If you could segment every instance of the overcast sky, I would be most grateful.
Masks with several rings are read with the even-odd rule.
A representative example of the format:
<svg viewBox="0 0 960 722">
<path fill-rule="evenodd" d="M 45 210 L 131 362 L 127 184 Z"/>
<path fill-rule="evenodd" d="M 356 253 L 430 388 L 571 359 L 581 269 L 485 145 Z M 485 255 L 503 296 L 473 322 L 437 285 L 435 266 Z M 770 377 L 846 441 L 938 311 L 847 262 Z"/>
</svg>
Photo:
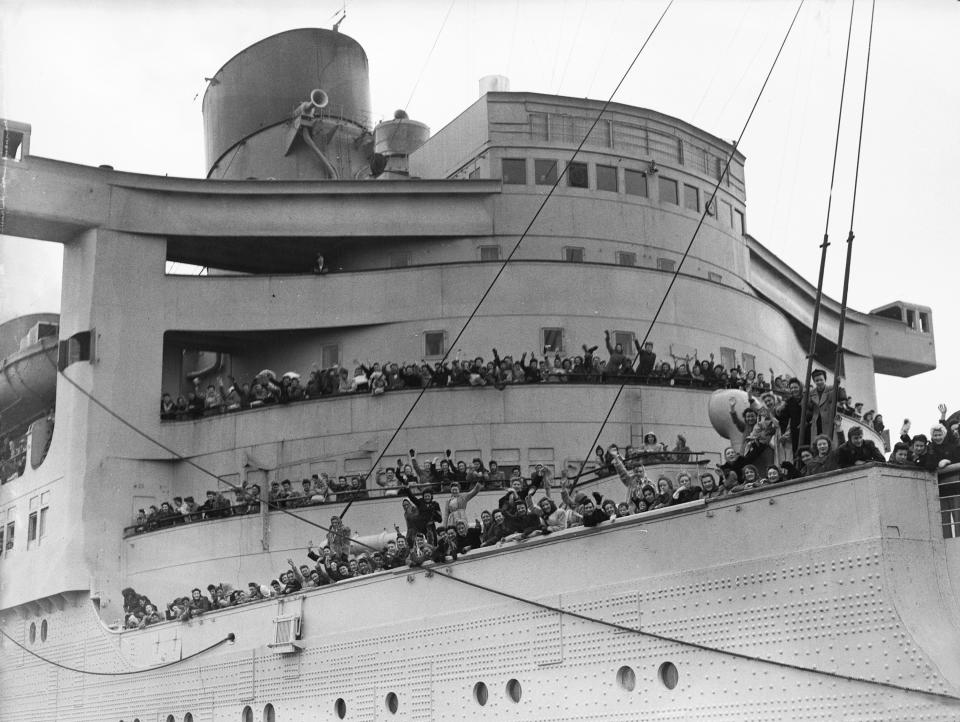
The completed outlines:
<svg viewBox="0 0 960 722">
<path fill-rule="evenodd" d="M 195 177 L 204 175 L 201 110 L 205 80 L 241 49 L 273 33 L 300 27 L 329 27 L 344 1 L 274 2 L 0 0 L 0 116 L 32 124 L 32 154 L 90 165 L 109 164 L 120 170 Z M 957 319 L 956 177 L 960 163 L 960 4 L 954 0 L 878 0 L 857 203 L 850 305 L 864 312 L 897 299 L 932 306 L 939 369 L 908 380 L 878 376 L 879 407 L 892 427 L 909 415 L 917 429 L 935 420 L 937 402 L 960 407 L 960 324 Z M 667 3 L 632 0 L 349 0 L 341 30 L 363 44 L 369 58 L 372 117 L 385 120 L 399 107 L 437 131 L 477 98 L 477 79 L 486 74 L 508 75 L 512 89 L 606 99 Z M 807 1 L 741 146 L 746 156 L 748 232 L 815 283 L 823 234 L 850 2 Z M 777 0 L 677 0 L 614 100 L 671 114 L 725 139 L 736 139 L 798 3 Z M 832 219 L 826 293 L 840 298 L 871 2 L 859 0 L 855 8 L 853 41 Z M 3 237 L 0 247 L 0 322 L 29 311 L 59 310 L 59 246 Z"/>
</svg>

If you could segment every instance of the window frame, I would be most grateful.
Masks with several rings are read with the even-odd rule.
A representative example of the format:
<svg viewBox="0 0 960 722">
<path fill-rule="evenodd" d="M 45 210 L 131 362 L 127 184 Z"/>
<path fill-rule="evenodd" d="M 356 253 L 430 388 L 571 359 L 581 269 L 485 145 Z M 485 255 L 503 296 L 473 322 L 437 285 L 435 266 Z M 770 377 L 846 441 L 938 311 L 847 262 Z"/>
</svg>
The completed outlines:
<svg viewBox="0 0 960 722">
<path fill-rule="evenodd" d="M 541 327 L 540 332 L 540 346 L 542 355 L 545 359 L 548 354 L 556 355 L 557 354 L 564 354 L 566 341 L 564 327 Z M 559 335 L 559 348 L 551 348 L 548 352 L 546 343 L 547 337 L 547 333 L 557 332 Z"/>
<path fill-rule="evenodd" d="M 632 355 L 634 347 L 634 342 L 636 338 L 636 334 L 632 331 L 614 330 L 611 334 L 611 345 L 615 348 L 618 343 L 622 345 L 624 354 L 629 357 Z"/>
<path fill-rule="evenodd" d="M 624 168 L 624 194 L 638 197 L 649 198 L 649 180 L 646 172 L 642 170 L 636 169 Z M 643 193 L 638 193 L 630 191 L 631 185 L 631 181 L 642 182 L 643 188 Z"/>
<path fill-rule="evenodd" d="M 585 263 L 585 248 L 580 246 L 564 246 L 562 249 L 562 261 L 570 263 Z M 572 255 L 576 255 L 576 252 L 579 252 L 579 260 L 569 257 Z"/>
<path fill-rule="evenodd" d="M 578 161 L 567 162 L 566 175 L 567 186 L 573 188 L 590 189 L 589 176 L 589 163 Z M 581 170 L 582 172 L 582 184 L 574 182 L 575 176 L 579 181 Z"/>
<path fill-rule="evenodd" d="M 330 368 L 341 365 L 342 357 L 342 351 L 341 344 L 339 342 L 333 343 L 321 344 L 320 352 L 321 368 Z M 328 351 L 331 349 L 335 349 L 336 353 L 336 360 L 332 363 L 326 363 Z"/>
<path fill-rule="evenodd" d="M 534 184 L 540 186 L 553 186 L 557 181 L 559 173 L 559 162 L 555 159 L 546 159 L 540 158 L 534 160 Z M 541 180 L 541 174 L 537 166 L 550 163 L 550 170 L 543 175 L 543 180 Z"/>
<path fill-rule="evenodd" d="M 638 257 L 636 251 L 627 251 L 617 250 L 615 256 L 615 258 L 617 265 L 625 267 L 637 267 L 637 263 Z M 632 259 L 630 263 L 623 263 L 624 259 Z"/>
<path fill-rule="evenodd" d="M 656 265 L 658 270 L 672 273 L 676 271 L 676 262 L 675 260 L 663 257 L 656 257 Z"/>
<path fill-rule="evenodd" d="M 742 210 L 736 208 L 732 209 L 734 214 L 732 219 L 734 231 L 739 231 L 740 236 L 747 234 L 746 226 L 745 214 Z M 734 219 L 736 219 L 734 223 Z"/>
<path fill-rule="evenodd" d="M 662 203 L 667 203 L 679 206 L 679 184 L 677 180 L 662 175 L 658 175 L 658 200 Z M 673 200 L 665 198 L 664 189 L 665 185 L 668 188 L 672 188 L 673 194 Z"/>
<path fill-rule="evenodd" d="M 429 359 L 439 359 L 443 357 L 447 351 L 447 334 L 446 330 L 435 329 L 431 330 L 425 330 L 422 335 L 423 337 L 423 356 L 424 360 Z M 429 337 L 440 335 L 440 354 L 433 354 L 429 353 Z"/>
<path fill-rule="evenodd" d="M 498 244 L 486 244 L 478 246 L 478 257 L 480 262 L 501 262 L 501 246 Z M 496 258 L 484 258 L 484 251 L 496 250 Z"/>
<path fill-rule="evenodd" d="M 685 183 L 683 184 L 684 192 L 684 208 L 700 213 L 701 212 L 700 195 L 700 189 L 696 186 Z M 689 191 L 693 192 L 694 205 L 692 207 L 689 203 L 690 198 Z"/>
<path fill-rule="evenodd" d="M 596 190 L 600 191 L 618 193 L 620 189 L 619 184 L 619 175 L 617 166 L 613 166 L 601 164 L 595 164 L 594 173 L 595 171 L 595 178 Z M 602 187 L 601 177 L 608 171 L 612 171 L 613 188 L 606 187 Z"/>
<path fill-rule="evenodd" d="M 501 158 L 501 182 L 505 185 L 528 185 L 529 175 L 526 158 Z M 523 172 L 523 181 L 508 180 L 508 174 L 506 168 L 506 163 L 511 163 L 522 164 Z"/>
</svg>

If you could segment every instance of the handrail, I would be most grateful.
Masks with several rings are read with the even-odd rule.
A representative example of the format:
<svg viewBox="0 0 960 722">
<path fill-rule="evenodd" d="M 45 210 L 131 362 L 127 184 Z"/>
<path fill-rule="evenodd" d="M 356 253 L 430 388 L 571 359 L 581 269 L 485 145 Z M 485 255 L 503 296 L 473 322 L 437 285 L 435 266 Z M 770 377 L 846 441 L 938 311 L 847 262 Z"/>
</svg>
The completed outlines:
<svg viewBox="0 0 960 722">
<path fill-rule="evenodd" d="M 183 525 L 245 516 L 259 513 L 263 499 L 243 501 L 206 512 L 199 510 L 186 514 L 173 514 L 160 518 L 123 527 L 123 538 L 130 537 Z M 302 508 L 340 504 L 351 501 L 397 500 L 399 490 L 408 488 L 416 492 L 427 490 L 441 494 L 448 493 L 449 480 L 442 484 L 429 482 L 417 483 L 409 486 L 392 485 L 369 489 L 329 492 L 323 502 L 296 496 L 286 508 Z M 598 481 L 616 476 L 616 471 L 606 465 L 585 472 L 578 477 L 551 477 L 551 489 L 560 489 L 565 481 L 576 481 L 580 484 L 591 481 Z M 655 468 L 662 465 L 687 464 L 701 466 L 710 462 L 707 458 L 694 460 L 662 459 L 650 462 L 644 466 Z M 627 460 L 648 456 L 673 457 L 677 452 L 639 452 L 630 455 Z M 485 483 L 481 491 L 502 491 L 510 487 L 510 479 L 495 484 Z M 689 455 L 698 457 L 707 453 L 690 451 Z M 518 477 L 525 482 L 531 482 L 531 477 Z M 463 486 L 468 482 L 457 481 Z M 684 456 L 689 452 L 681 452 Z"/>
<path fill-rule="evenodd" d="M 611 376 L 609 383 L 588 381 L 583 379 L 566 377 L 564 381 L 553 382 L 545 381 L 506 384 L 506 387 L 537 388 L 557 385 L 600 386 L 623 383 L 632 386 L 702 390 L 711 392 L 723 388 L 740 388 L 740 384 L 733 386 L 713 383 L 707 384 L 703 380 L 685 376 L 678 384 L 676 378 L 672 377 L 664 383 L 658 383 L 656 376 L 643 377 L 639 376 Z M 161 414 L 161 422 L 166 424 L 187 421 L 193 421 L 230 414 L 281 407 L 311 401 L 317 401 L 348 397 L 373 396 L 369 391 L 353 391 L 339 392 L 309 396 L 305 395 L 300 399 L 284 401 L 257 402 L 256 406 L 230 408 L 224 403 L 216 407 L 192 412 L 188 410 L 169 414 Z M 476 386 L 469 384 L 460 384 L 444 386 L 429 385 L 427 390 L 437 390 L 497 388 L 492 382 L 484 386 Z M 386 389 L 384 393 L 411 392 L 424 390 L 416 387 L 406 387 L 395 389 Z M 773 393 L 786 393 L 775 389 L 771 389 Z"/>
</svg>

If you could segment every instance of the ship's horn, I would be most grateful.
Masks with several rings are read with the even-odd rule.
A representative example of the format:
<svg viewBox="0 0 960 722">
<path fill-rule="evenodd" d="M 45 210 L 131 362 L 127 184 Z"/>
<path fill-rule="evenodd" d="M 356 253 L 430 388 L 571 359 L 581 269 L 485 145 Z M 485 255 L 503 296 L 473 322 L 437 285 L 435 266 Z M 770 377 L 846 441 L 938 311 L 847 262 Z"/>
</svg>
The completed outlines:
<svg viewBox="0 0 960 722">
<path fill-rule="evenodd" d="M 324 90 L 317 88 L 310 91 L 309 99 L 312 106 L 319 109 L 327 106 L 329 102 L 329 96 Z"/>
</svg>

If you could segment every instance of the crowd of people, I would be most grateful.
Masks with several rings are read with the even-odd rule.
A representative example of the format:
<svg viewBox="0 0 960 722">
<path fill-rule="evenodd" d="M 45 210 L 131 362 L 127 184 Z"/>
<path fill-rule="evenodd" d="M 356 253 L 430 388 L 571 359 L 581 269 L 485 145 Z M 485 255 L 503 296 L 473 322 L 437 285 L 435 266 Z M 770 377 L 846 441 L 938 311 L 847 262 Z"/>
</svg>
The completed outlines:
<svg viewBox="0 0 960 722">
<path fill-rule="evenodd" d="M 265 499 L 260 484 L 242 484 L 229 490 L 207 490 L 205 502 L 198 504 L 193 496 L 177 496 L 171 501 L 139 509 L 132 526 L 127 528 L 127 534 L 137 534 L 182 524 L 261 512 L 262 502 L 267 501 L 267 508 L 291 509 L 382 496 L 397 496 L 406 488 L 435 493 L 448 492 L 452 484 L 476 486 L 477 490 L 505 489 L 514 479 L 523 479 L 519 465 L 501 465 L 494 459 L 485 464 L 481 458 L 456 461 L 450 449 L 443 458 L 436 457 L 423 463 L 412 448 L 407 459 L 397 458 L 395 467 L 382 467 L 368 477 L 373 486 L 369 489 L 367 476 L 332 476 L 326 473 L 315 474 L 297 483 L 288 479 L 271 482 Z M 689 461 L 697 454 L 689 448 L 683 435 L 677 435 L 675 444 L 671 447 L 658 441 L 655 433 L 646 433 L 641 447 L 625 446 L 624 453 L 631 462 L 642 461 L 648 464 Z M 597 447 L 597 464 L 592 464 L 594 473 L 613 473 L 610 452 Z M 227 498 L 227 492 L 235 495 L 234 502 Z"/>
<path fill-rule="evenodd" d="M 179 420 L 337 395 L 366 393 L 376 395 L 395 390 L 467 386 L 503 389 L 516 384 L 565 383 L 625 383 L 707 388 L 739 388 L 757 393 L 786 390 L 787 376 L 775 376 L 772 368 L 769 376 L 736 366 L 728 369 L 715 362 L 713 353 L 706 359 L 671 356 L 671 361 L 658 362 L 653 343 L 633 341 L 636 353 L 613 341 L 608 330 L 604 336 L 608 358 L 597 356 L 598 346 L 582 345 L 582 354 L 573 356 L 556 354 L 538 359 L 534 353 L 502 356 L 492 348 L 492 359 L 477 357 L 471 360 L 456 359 L 431 364 L 423 360 L 417 363 L 388 361 L 361 363 L 355 359 L 352 372 L 339 364 L 324 369 L 315 364 L 305 383 L 298 372 L 287 372 L 280 376 L 266 368 L 250 380 L 238 380 L 231 376 L 203 385 L 199 378 L 193 378 L 194 388 L 185 395 L 174 397 L 165 391 L 161 397 L 160 412 L 162 420 Z M 848 413 L 856 413 L 851 405 Z"/>
<path fill-rule="evenodd" d="M 562 474 L 557 485 L 549 468 L 538 464 L 529 478 L 522 477 L 517 466 L 507 472 L 494 462 L 455 462 L 450 451 L 422 466 L 413 448 L 406 463 L 398 458 L 396 467 L 380 470 L 375 478 L 386 494 L 399 498 L 405 529 L 395 524 L 396 534 L 375 545 L 359 541 L 339 516 L 332 517 L 323 546 L 306 548 L 308 562 L 297 564 L 292 560 L 267 583 L 252 580 L 241 590 L 224 583 L 208 584 L 206 596 L 199 587 L 167 604 L 163 613 L 146 597 L 129 588 L 123 590 L 126 628 L 140 628 L 165 620 L 186 620 L 219 609 L 300 592 L 399 567 L 451 562 L 477 549 L 559 532 L 571 528 L 613 524 L 620 519 L 701 499 L 713 500 L 793 479 L 877 461 L 932 471 L 960 461 L 960 414 L 947 418 L 947 406 L 939 405 L 940 420 L 932 427 L 929 440 L 923 433 L 910 437 L 910 420 L 905 420 L 901 435 L 888 460 L 872 441 L 865 439 L 862 426 L 851 427 L 842 443 L 835 444 L 837 429 L 818 434 L 811 446 L 801 446 L 797 458 L 779 460 L 769 455 L 777 430 L 788 431 L 790 415 L 782 413 L 786 400 L 771 406 L 749 407 L 742 415 L 744 438 L 741 448 L 728 447 L 714 472 L 695 464 L 696 471 L 648 476 L 645 462 L 686 461 L 691 453 L 680 436 L 673 451 L 648 433 L 643 448 L 626 447 L 623 454 L 617 445 L 596 449 L 601 474 L 608 468 L 616 473 L 625 489 L 622 499 L 576 491 L 577 481 Z M 342 476 L 335 485 L 329 477 L 316 476 L 295 489 L 289 480 L 271 486 L 268 498 L 272 505 L 289 508 L 327 502 L 344 492 Z M 241 487 L 234 508 L 218 492 L 208 492 L 208 502 L 180 517 L 213 518 L 219 515 L 260 511 L 259 487 Z M 504 490 L 496 506 L 473 516 L 467 509 L 480 490 L 492 488 Z"/>
</svg>

